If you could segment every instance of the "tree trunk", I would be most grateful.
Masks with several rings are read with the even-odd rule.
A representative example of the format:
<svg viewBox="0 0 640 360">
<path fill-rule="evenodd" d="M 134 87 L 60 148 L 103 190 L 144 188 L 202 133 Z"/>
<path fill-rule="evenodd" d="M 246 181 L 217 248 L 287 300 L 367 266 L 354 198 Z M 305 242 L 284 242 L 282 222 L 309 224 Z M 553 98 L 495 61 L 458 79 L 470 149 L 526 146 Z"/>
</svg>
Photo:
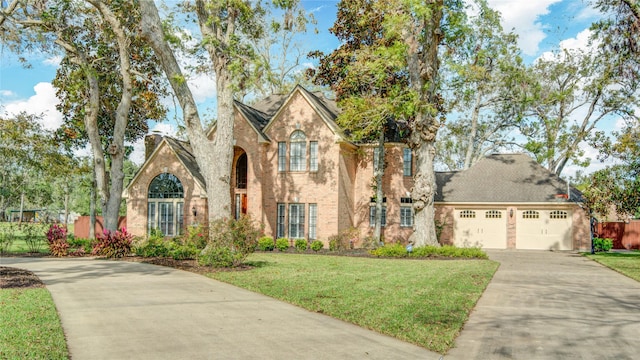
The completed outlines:
<svg viewBox="0 0 640 360">
<path fill-rule="evenodd" d="M 471 165 L 473 160 L 476 148 L 476 141 L 478 125 L 478 121 L 480 109 L 481 97 L 481 90 L 477 89 L 475 104 L 472 114 L 471 119 L 471 128 L 468 136 L 468 140 L 464 163 L 463 168 L 464 170 L 468 169 Z"/>
<path fill-rule="evenodd" d="M 434 196 L 436 187 L 433 160 L 435 156 L 435 144 L 437 132 L 441 124 L 437 118 L 439 110 L 438 81 L 439 62 L 438 57 L 438 48 L 443 35 L 440 26 L 442 17 L 443 0 L 429 0 L 426 5 L 431 10 L 428 15 L 413 14 L 416 21 L 405 24 L 401 35 L 407 47 L 407 62 L 411 88 L 419 97 L 421 104 L 414 120 L 411 124 L 411 135 L 408 143 L 415 153 L 416 167 L 412 192 L 414 215 L 414 231 L 409 240 L 414 246 L 439 245 L 436 235 L 435 222 Z"/>
<path fill-rule="evenodd" d="M 89 214 L 90 218 L 89 231 L 89 239 L 93 240 L 95 237 L 96 213 L 96 188 L 97 186 L 95 178 L 95 171 L 93 175 L 93 178 L 91 183 L 90 196 L 90 205 Z"/>
<path fill-rule="evenodd" d="M 64 190 L 65 191 L 64 196 L 64 225 L 66 226 L 68 225 L 69 211 L 69 190 L 68 185 L 65 185 Z"/>
<path fill-rule="evenodd" d="M 23 218 L 24 202 L 24 192 L 21 192 L 20 203 L 19 220 L 19 225 L 21 228 Z"/>
<path fill-rule="evenodd" d="M 385 159 L 384 136 L 384 131 L 381 131 L 378 144 L 378 160 L 376 165 L 375 163 L 374 174 L 376 184 L 375 223 L 373 237 L 379 245 L 383 245 L 381 237 L 382 217 L 384 193 L 383 188 L 383 180 Z"/>
<path fill-rule="evenodd" d="M 187 84 L 173 52 L 165 39 L 157 9 L 153 1 L 145 0 L 140 2 L 142 32 L 153 48 L 160 61 L 168 79 L 183 111 L 185 126 L 197 163 L 206 183 L 207 201 L 209 222 L 231 216 L 230 174 L 233 151 L 232 135 L 234 129 L 227 124 L 233 124 L 233 102 L 231 85 L 229 81 L 230 76 L 224 73 L 216 73 L 218 101 L 218 116 L 215 134 L 213 142 L 209 141 L 202 126 L 193 96 Z"/>
</svg>

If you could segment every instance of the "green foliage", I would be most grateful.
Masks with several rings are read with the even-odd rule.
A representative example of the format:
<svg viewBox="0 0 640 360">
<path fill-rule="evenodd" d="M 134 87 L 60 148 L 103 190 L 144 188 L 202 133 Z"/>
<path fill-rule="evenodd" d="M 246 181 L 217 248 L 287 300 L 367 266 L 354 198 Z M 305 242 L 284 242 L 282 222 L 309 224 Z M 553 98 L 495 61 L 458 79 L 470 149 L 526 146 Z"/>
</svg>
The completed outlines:
<svg viewBox="0 0 640 360">
<path fill-rule="evenodd" d="M 4 254 L 8 252 L 11 248 L 16 238 L 16 229 L 14 225 L 10 223 L 6 226 L 0 226 L 0 254 Z"/>
<path fill-rule="evenodd" d="M 43 248 L 45 244 L 46 239 L 44 235 L 47 224 L 31 223 L 28 224 L 22 224 L 21 229 L 24 235 L 24 240 L 27 245 L 29 252 L 34 253 L 40 252 Z"/>
<path fill-rule="evenodd" d="M 324 247 L 324 244 L 319 240 L 314 240 L 311 244 L 311 248 L 314 252 L 318 252 L 320 250 Z"/>
<path fill-rule="evenodd" d="M 191 245 L 200 250 L 205 248 L 208 242 L 209 231 L 207 227 L 200 224 L 195 226 L 188 226 L 187 231 L 183 237 L 181 242 L 186 245 Z"/>
<path fill-rule="evenodd" d="M 296 249 L 298 252 L 302 252 L 306 251 L 308 245 L 306 239 L 296 239 L 294 245 Z"/>
<path fill-rule="evenodd" d="M 289 240 L 286 238 L 278 238 L 276 241 L 275 246 L 278 250 L 282 252 L 286 251 L 289 247 Z"/>
<path fill-rule="evenodd" d="M 380 257 L 388 257 L 403 258 L 408 257 L 415 258 L 438 257 L 461 258 L 470 258 L 487 259 L 486 253 L 480 248 L 473 247 L 467 248 L 461 248 L 447 245 L 439 247 L 433 246 L 416 247 L 409 253 L 406 248 L 406 247 L 400 244 L 388 244 L 384 246 L 370 251 L 370 254 Z"/>
<path fill-rule="evenodd" d="M 241 265 L 248 255 L 254 252 L 257 246 L 261 230 L 257 227 L 249 216 L 242 216 L 239 220 L 227 219 L 219 220 L 211 224 L 212 228 L 212 237 L 207 245 L 200 253 L 198 257 L 198 263 L 202 265 L 217 267 L 233 267 Z"/>
<path fill-rule="evenodd" d="M 69 244 L 69 248 L 72 249 L 76 249 L 76 255 L 78 252 L 85 253 L 91 253 L 93 247 L 92 240 L 90 239 L 81 238 L 77 238 L 70 236 L 69 236 L 67 240 Z"/>
<path fill-rule="evenodd" d="M 356 243 L 359 239 L 359 230 L 355 228 L 351 228 L 344 230 L 336 235 L 329 236 L 329 247 L 330 251 L 337 251 L 344 250 L 352 248 L 354 243 Z"/>
<path fill-rule="evenodd" d="M 117 258 L 125 256 L 130 253 L 131 249 L 133 236 L 127 232 L 125 228 L 121 228 L 123 229 L 115 231 L 104 230 L 103 233 L 98 236 L 92 250 L 92 254 L 98 256 L 103 256 L 109 258 Z"/>
<path fill-rule="evenodd" d="M 179 260 L 196 259 L 198 253 L 203 249 L 198 249 L 194 244 L 184 243 L 179 239 L 175 239 L 166 243 L 168 244 L 166 246 L 170 256 L 175 260 Z"/>
<path fill-rule="evenodd" d="M 613 240 L 608 238 L 602 238 L 596 237 L 593 239 L 593 243 L 594 251 L 597 252 L 607 252 L 612 249 L 613 245 Z"/>
<path fill-rule="evenodd" d="M 273 251 L 275 247 L 274 239 L 272 237 L 268 236 L 263 236 L 265 237 L 261 237 L 258 241 L 258 249 L 261 251 Z"/>
<path fill-rule="evenodd" d="M 157 231 L 152 231 L 147 239 L 141 239 L 137 241 L 134 247 L 134 251 L 138 256 L 147 257 L 166 257 L 170 255 L 170 250 L 167 245 L 161 232 Z"/>
</svg>

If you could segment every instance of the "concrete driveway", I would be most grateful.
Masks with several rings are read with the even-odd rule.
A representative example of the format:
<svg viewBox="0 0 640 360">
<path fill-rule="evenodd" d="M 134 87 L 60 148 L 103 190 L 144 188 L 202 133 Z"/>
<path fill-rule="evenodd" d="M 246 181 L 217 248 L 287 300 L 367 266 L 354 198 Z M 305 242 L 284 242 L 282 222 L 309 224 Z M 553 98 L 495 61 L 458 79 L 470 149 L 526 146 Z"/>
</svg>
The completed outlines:
<svg viewBox="0 0 640 360">
<path fill-rule="evenodd" d="M 169 268 L 145 264 L 84 259 L 58 259 L 0 258 L 0 265 L 29 269 L 37 274 L 46 284 L 58 309 L 71 355 L 74 360 L 93 359 L 368 359 L 440 359 L 440 355 L 401 341 L 319 314 L 310 312 L 279 301 L 194 274 Z"/>
<path fill-rule="evenodd" d="M 488 252 L 490 258 L 502 264 L 472 313 L 460 336 L 456 340 L 456 345 L 445 358 L 451 359 L 640 359 L 640 283 L 630 279 L 577 254 L 561 252 L 495 250 Z"/>
</svg>

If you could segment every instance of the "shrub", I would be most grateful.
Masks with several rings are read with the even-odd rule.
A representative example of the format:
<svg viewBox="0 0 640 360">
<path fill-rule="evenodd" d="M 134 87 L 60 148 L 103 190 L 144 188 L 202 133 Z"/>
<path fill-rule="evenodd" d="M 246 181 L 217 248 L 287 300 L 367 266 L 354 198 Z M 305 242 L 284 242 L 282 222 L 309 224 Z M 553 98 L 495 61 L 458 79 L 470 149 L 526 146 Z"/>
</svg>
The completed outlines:
<svg viewBox="0 0 640 360">
<path fill-rule="evenodd" d="M 278 238 L 276 241 L 275 246 L 278 250 L 282 252 L 286 251 L 289 247 L 289 240 L 286 238 Z"/>
<path fill-rule="evenodd" d="M 403 245 L 399 244 L 388 244 L 386 245 L 369 251 L 372 255 L 380 257 L 404 257 L 408 256 L 407 250 Z"/>
<path fill-rule="evenodd" d="M 46 224 L 22 224 L 22 230 L 25 236 L 24 237 L 25 242 L 28 248 L 29 252 L 36 253 L 41 251 L 45 243 L 44 241 L 45 239 L 42 235 L 45 231 Z"/>
<path fill-rule="evenodd" d="M 313 251 L 317 252 L 323 248 L 324 246 L 324 244 L 319 240 L 314 240 L 311 244 L 311 246 L 310 246 Z"/>
<path fill-rule="evenodd" d="M 217 221 L 212 224 L 212 237 L 207 245 L 201 252 L 198 258 L 198 262 L 202 265 L 206 265 L 216 267 L 228 267 L 241 265 L 249 254 L 254 252 L 257 246 L 260 230 L 254 223 L 249 216 L 242 216 L 239 220 L 227 219 Z"/>
<path fill-rule="evenodd" d="M 7 225 L 9 226 L 4 226 L 0 227 L 0 254 L 3 254 L 9 252 L 15 239 L 16 235 L 15 227 L 11 224 Z"/>
<path fill-rule="evenodd" d="M 350 229 L 344 230 L 337 235 L 333 235 L 329 237 L 329 250 L 334 251 L 343 250 L 353 248 L 354 244 L 359 240 L 359 230 L 355 228 L 348 228 Z"/>
<path fill-rule="evenodd" d="M 602 238 L 596 237 L 593 239 L 593 243 L 594 251 L 597 252 L 608 252 L 613 246 L 613 240 L 608 238 Z"/>
<path fill-rule="evenodd" d="M 149 236 L 148 239 L 140 241 L 135 247 L 135 253 L 140 256 L 145 257 L 167 257 L 170 252 L 164 239 L 161 234 L 156 233 L 152 232 Z"/>
<path fill-rule="evenodd" d="M 181 260 L 194 259 L 197 257 L 198 251 L 194 244 L 184 244 L 179 241 L 174 241 L 168 242 L 167 247 L 169 255 L 175 260 Z"/>
<path fill-rule="evenodd" d="M 302 252 L 306 251 L 307 247 L 307 241 L 304 239 L 296 239 L 295 242 L 295 247 L 297 251 Z"/>
<path fill-rule="evenodd" d="M 201 250 L 205 248 L 208 242 L 209 232 L 208 228 L 202 225 L 195 226 L 191 226 L 187 227 L 187 231 L 182 238 L 182 245 L 189 245 Z"/>
<path fill-rule="evenodd" d="M 275 247 L 274 239 L 272 237 L 268 236 L 263 236 L 265 237 L 261 237 L 258 241 L 258 249 L 262 251 L 273 251 Z"/>
<path fill-rule="evenodd" d="M 60 257 L 65 256 L 68 254 L 69 243 L 67 241 L 67 227 L 55 224 L 51 225 L 46 233 L 46 237 L 48 242 L 49 248 L 51 255 Z"/>
<path fill-rule="evenodd" d="M 69 236 L 67 240 L 70 249 L 75 249 L 76 254 L 82 249 L 82 253 L 91 253 L 92 249 L 92 241 L 89 239 L 81 238 L 77 238 Z M 76 255 L 74 256 L 78 256 L 80 255 Z"/>
<path fill-rule="evenodd" d="M 122 230 L 114 231 L 104 230 L 103 234 L 99 235 L 92 251 L 92 255 L 103 256 L 109 258 L 122 257 L 128 254 L 131 250 L 133 236 L 127 232 L 125 228 L 120 229 Z"/>
</svg>

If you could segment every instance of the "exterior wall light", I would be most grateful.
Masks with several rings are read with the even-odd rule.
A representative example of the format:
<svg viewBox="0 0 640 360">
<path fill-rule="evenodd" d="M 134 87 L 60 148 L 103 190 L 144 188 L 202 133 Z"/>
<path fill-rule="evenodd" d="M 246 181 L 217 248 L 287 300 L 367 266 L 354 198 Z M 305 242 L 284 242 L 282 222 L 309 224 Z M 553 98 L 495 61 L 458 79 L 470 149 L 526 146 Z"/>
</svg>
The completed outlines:
<svg viewBox="0 0 640 360">
<path fill-rule="evenodd" d="M 514 213 L 513 209 L 510 209 L 509 212 L 509 216 L 512 218 L 514 214 Z"/>
<path fill-rule="evenodd" d="M 193 206 L 191 210 L 194 217 L 198 216 L 197 215 L 197 210 L 195 206 Z"/>
</svg>

